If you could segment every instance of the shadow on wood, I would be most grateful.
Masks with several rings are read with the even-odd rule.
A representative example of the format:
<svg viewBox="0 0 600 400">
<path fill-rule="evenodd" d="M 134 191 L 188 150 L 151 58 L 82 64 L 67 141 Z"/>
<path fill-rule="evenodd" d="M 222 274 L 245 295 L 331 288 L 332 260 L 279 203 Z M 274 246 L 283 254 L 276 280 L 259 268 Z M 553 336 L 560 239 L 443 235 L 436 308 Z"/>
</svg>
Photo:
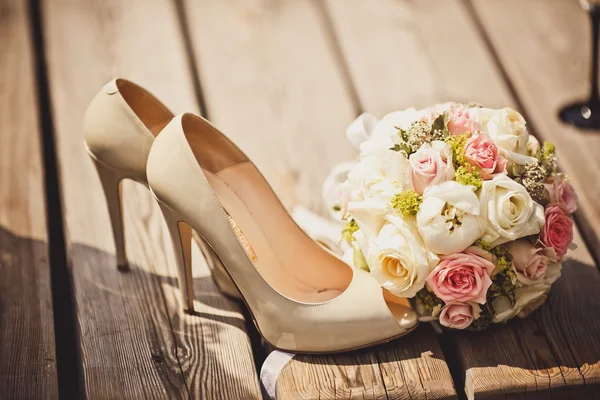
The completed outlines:
<svg viewBox="0 0 600 400">
<path fill-rule="evenodd" d="M 129 315 L 126 302 L 157 304 L 144 297 L 156 294 L 151 291 L 127 293 L 123 288 L 135 283 L 154 281 L 166 291 L 178 291 L 176 278 L 154 274 L 132 265 L 130 271 L 119 274 L 119 287 L 112 287 L 96 281 L 86 285 L 86 294 L 79 294 L 77 306 L 80 313 L 82 307 L 89 308 L 85 314 L 89 319 L 108 310 L 98 309 L 98 304 L 107 304 L 97 299 L 111 297 L 113 305 L 123 302 L 123 307 L 111 309 L 111 324 L 75 324 L 79 327 L 78 340 L 83 336 L 103 353 L 103 364 L 84 369 L 84 380 L 96 382 L 96 388 L 102 388 L 90 396 L 129 397 L 128 382 L 134 377 L 143 379 L 146 383 L 146 394 L 150 397 L 159 393 L 179 394 L 189 392 L 190 382 L 197 374 L 196 368 L 207 370 L 210 379 L 202 384 L 204 393 L 187 393 L 192 397 L 211 394 L 218 398 L 224 394 L 224 388 L 230 388 L 232 398 L 247 399 L 257 398 L 255 374 L 251 382 L 247 380 L 248 374 L 232 374 L 237 361 L 219 352 L 230 338 L 232 329 L 225 329 L 226 324 L 245 332 L 245 321 L 239 314 L 223 306 L 223 297 L 207 291 L 196 293 L 196 301 L 200 303 L 199 312 L 193 316 L 176 313 L 154 332 L 149 332 L 147 327 L 156 326 L 156 317 L 150 322 L 143 321 L 165 311 L 148 308 L 138 315 Z M 0 299 L 0 320 L 6 329 L 0 329 L 1 342 L 10 342 L 9 332 L 18 332 L 11 310 L 19 310 L 21 296 L 34 296 L 24 304 L 36 300 L 34 292 L 13 284 L 22 281 L 36 287 L 36 275 L 25 268 L 15 271 L 18 266 L 35 265 L 34 258 L 44 254 L 48 244 L 38 240 L 20 237 L 0 226 L 0 270 L 27 273 L 30 280 L 5 279 L 1 286 L 3 295 Z M 29 393 L 34 390 L 38 381 L 43 382 L 37 371 L 54 372 L 54 355 L 49 353 L 46 357 L 39 358 L 39 354 L 44 352 L 42 340 L 16 341 L 12 348 L 19 354 L 18 358 L 36 366 L 26 381 Z M 20 388 L 21 380 L 16 378 L 25 372 L 20 363 L 8 353 L 0 361 L 0 393 L 0 397 L 11 397 L 10 393 L 26 393 Z M 80 260 L 85 260 L 87 266 L 77 265 L 84 270 L 91 268 L 106 268 L 106 259 L 114 259 L 114 255 L 92 247 L 75 243 L 70 254 Z M 205 276 L 194 279 L 196 288 L 213 285 L 211 277 Z M 106 380 L 106 371 L 112 369 L 119 364 L 120 376 L 109 374 L 111 380 Z M 43 333 L 42 327 L 26 326 L 27 331 Z M 173 334 L 173 329 L 189 329 L 188 333 Z M 45 318 L 38 314 L 35 320 L 42 324 Z M 18 311 L 22 314 L 41 310 L 30 309 Z M 200 337 L 194 333 L 200 328 L 204 334 Z M 147 330 L 131 336 L 132 330 Z M 131 337 L 143 338 L 135 343 Z M 27 354 L 37 355 L 32 360 Z M 92 325 L 95 329 L 84 329 Z"/>
<path fill-rule="evenodd" d="M 44 241 L 25 238 L 14 234 L 3 226 L 0 227 L 0 398 L 57 398 L 56 366 L 52 308 L 48 275 L 48 244 Z"/>
</svg>

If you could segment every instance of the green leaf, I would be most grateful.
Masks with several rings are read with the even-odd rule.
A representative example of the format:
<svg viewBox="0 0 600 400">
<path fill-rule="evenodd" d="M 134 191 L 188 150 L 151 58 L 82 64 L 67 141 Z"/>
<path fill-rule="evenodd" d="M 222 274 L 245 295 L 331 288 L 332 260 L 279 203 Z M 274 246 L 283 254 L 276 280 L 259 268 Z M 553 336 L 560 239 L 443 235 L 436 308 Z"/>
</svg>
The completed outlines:
<svg viewBox="0 0 600 400">
<path fill-rule="evenodd" d="M 442 139 L 449 135 L 446 124 L 447 124 L 447 112 L 443 112 L 445 113 L 439 115 L 433 122 L 431 128 L 431 133 L 434 139 Z"/>
</svg>

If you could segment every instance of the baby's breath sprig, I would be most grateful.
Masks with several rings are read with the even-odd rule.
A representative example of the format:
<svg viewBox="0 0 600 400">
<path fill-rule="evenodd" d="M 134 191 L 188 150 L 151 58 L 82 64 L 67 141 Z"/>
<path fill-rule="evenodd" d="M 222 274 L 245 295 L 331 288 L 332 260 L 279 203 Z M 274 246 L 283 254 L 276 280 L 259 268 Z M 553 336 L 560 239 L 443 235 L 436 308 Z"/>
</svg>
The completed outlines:
<svg viewBox="0 0 600 400">
<path fill-rule="evenodd" d="M 390 150 L 405 152 L 407 156 L 417 151 L 424 143 L 428 143 L 435 140 L 442 140 L 450 135 L 446 126 L 448 118 L 446 111 L 445 113 L 438 115 L 431 123 L 427 119 L 423 119 L 413 122 L 406 130 L 396 127 L 398 131 L 397 133 L 400 143 L 393 146 Z"/>
<path fill-rule="evenodd" d="M 546 168 L 539 162 L 537 163 L 532 163 L 525 165 L 513 164 L 511 174 L 513 175 L 513 179 L 518 183 L 522 184 L 527 190 L 533 200 L 540 204 L 546 204 L 548 201 L 544 183 L 547 177 L 548 177 Z"/>
<path fill-rule="evenodd" d="M 343 230 L 342 231 L 342 238 L 347 242 L 351 244 L 351 243 L 355 241 L 355 239 L 353 235 L 359 228 L 355 220 L 351 218 L 346 224 Z"/>
<path fill-rule="evenodd" d="M 401 192 L 395 195 L 391 200 L 389 206 L 394 209 L 398 211 L 403 217 L 407 218 L 412 216 L 416 216 L 419 209 L 420 205 L 423 201 L 423 197 L 410 188 Z"/>
</svg>

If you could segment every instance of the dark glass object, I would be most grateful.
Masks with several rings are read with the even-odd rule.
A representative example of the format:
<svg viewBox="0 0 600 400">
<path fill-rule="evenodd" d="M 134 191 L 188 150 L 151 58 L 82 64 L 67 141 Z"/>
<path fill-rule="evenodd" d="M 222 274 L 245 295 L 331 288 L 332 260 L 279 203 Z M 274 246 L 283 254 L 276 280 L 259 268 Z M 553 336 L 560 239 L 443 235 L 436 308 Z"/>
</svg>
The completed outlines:
<svg viewBox="0 0 600 400">
<path fill-rule="evenodd" d="M 580 0 L 581 5 L 590 14 L 592 29 L 592 47 L 591 70 L 591 80 L 590 95 L 587 101 L 579 102 L 568 105 L 559 111 L 559 118 L 563 121 L 582 129 L 600 129 L 600 95 L 598 87 L 598 69 L 600 21 L 600 0 Z"/>
</svg>

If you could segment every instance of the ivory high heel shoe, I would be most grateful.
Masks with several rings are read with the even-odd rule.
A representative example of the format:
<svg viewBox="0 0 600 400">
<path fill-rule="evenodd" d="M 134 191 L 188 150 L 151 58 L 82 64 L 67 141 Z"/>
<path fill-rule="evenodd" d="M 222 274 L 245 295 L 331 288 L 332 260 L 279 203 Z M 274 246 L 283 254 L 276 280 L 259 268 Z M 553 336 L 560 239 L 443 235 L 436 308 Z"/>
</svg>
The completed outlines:
<svg viewBox="0 0 600 400">
<path fill-rule="evenodd" d="M 212 247 L 241 293 L 259 331 L 267 342 L 279 349 L 295 352 L 325 353 L 351 350 L 389 341 L 406 334 L 417 326 L 417 315 L 408 306 L 386 302 L 383 290 L 370 274 L 362 270 L 355 270 L 312 240 L 298 227 L 279 201 L 269 185 L 251 161 L 230 141 L 206 120 L 190 114 L 184 114 L 174 118 L 154 141 L 148 158 L 147 171 L 149 186 L 159 203 L 173 242 L 184 307 L 192 311 L 194 297 L 189 258 L 190 239 L 187 233 L 191 227 Z"/>
<path fill-rule="evenodd" d="M 122 213 L 122 205 L 119 187 L 122 179 L 132 179 L 147 186 L 146 171 L 147 156 L 155 138 L 174 116 L 158 99 L 141 87 L 124 79 L 117 78 L 107 83 L 97 94 L 88 107 L 84 120 L 84 144 L 97 169 L 106 198 L 115 242 L 117 264 L 120 269 L 128 269 Z M 235 298 L 239 298 L 239 293 L 210 248 L 198 238 L 199 244 L 213 272 L 213 278 L 223 293 Z"/>
</svg>

